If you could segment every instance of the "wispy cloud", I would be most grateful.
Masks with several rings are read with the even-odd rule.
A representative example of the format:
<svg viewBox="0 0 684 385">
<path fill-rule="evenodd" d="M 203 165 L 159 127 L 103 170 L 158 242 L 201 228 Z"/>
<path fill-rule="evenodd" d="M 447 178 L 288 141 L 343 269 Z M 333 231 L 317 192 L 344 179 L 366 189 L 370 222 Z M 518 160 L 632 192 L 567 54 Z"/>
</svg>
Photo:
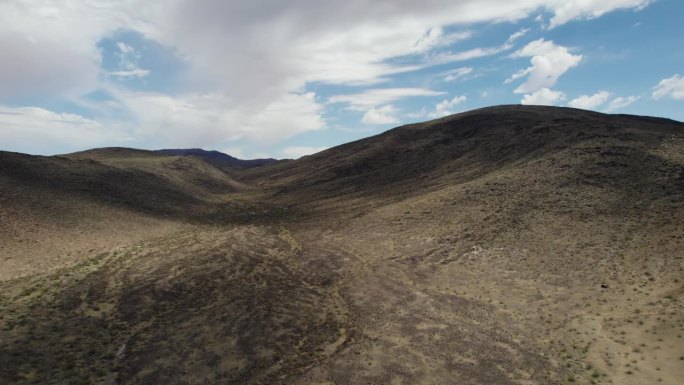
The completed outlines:
<svg viewBox="0 0 684 385">
<path fill-rule="evenodd" d="M 684 76 L 677 74 L 671 77 L 661 80 L 658 85 L 653 88 L 652 98 L 657 100 L 667 96 L 677 100 L 684 100 Z"/>
<path fill-rule="evenodd" d="M 118 50 L 115 55 L 120 59 L 118 64 L 119 70 L 115 71 L 109 71 L 105 72 L 105 75 L 118 78 L 140 78 L 149 75 L 150 70 L 143 69 L 139 68 L 138 63 L 141 58 L 141 54 L 132 46 L 123 42 L 117 42 L 116 46 Z"/>
<path fill-rule="evenodd" d="M 656 0 L 614 0 L 610 1 L 592 0 L 586 1 L 565 1 L 549 7 L 553 10 L 554 15 L 551 19 L 549 27 L 554 28 L 576 19 L 587 19 L 596 18 L 617 9 L 628 9 L 630 8 L 640 10 Z"/>
<path fill-rule="evenodd" d="M 529 32 L 529 29 L 522 29 L 509 36 L 507 40 L 502 45 L 491 47 L 480 47 L 458 52 L 443 52 L 435 53 L 426 60 L 425 66 L 430 66 L 463 61 L 495 55 L 513 48 L 513 43 L 520 38 Z"/>
<path fill-rule="evenodd" d="M 440 102 L 435 106 L 435 110 L 431 117 L 436 117 L 434 118 L 450 115 L 454 113 L 454 108 L 458 105 L 463 103 L 467 101 L 467 97 L 464 95 L 454 97 L 450 100 L 444 100 Z"/>
<path fill-rule="evenodd" d="M 395 115 L 399 111 L 392 105 L 384 105 L 386 106 L 375 107 L 368 109 L 365 113 L 362 118 L 362 123 L 375 125 L 376 124 L 394 124 L 399 121 Z"/>
<path fill-rule="evenodd" d="M 465 31 L 449 33 L 445 33 L 443 28 L 439 27 L 435 27 L 428 30 L 414 45 L 413 52 L 418 53 L 426 52 L 437 48 L 447 46 L 459 41 L 472 37 L 473 33 L 472 31 Z"/>
<path fill-rule="evenodd" d="M 611 95 L 608 91 L 600 91 L 595 94 L 591 95 L 583 95 L 572 100 L 568 104 L 569 107 L 591 110 L 595 109 L 604 104 L 608 100 Z"/>
<path fill-rule="evenodd" d="M 457 80 L 462 79 L 469 75 L 473 73 L 474 68 L 470 67 L 461 67 L 441 74 L 444 76 L 443 80 L 447 82 L 452 82 Z"/>
<path fill-rule="evenodd" d="M 104 72 L 105 75 L 108 76 L 120 78 L 141 78 L 149 75 L 150 71 L 137 68 L 132 70 L 112 71 Z"/>
<path fill-rule="evenodd" d="M 459 95 L 449 99 L 443 100 L 435 104 L 434 109 L 429 110 L 424 107 L 419 111 L 405 114 L 405 117 L 412 119 L 433 119 L 451 115 L 457 112 L 457 106 L 467 102 L 468 98 L 464 95 Z"/>
<path fill-rule="evenodd" d="M 527 34 L 527 33 L 531 31 L 529 28 L 524 28 L 510 35 L 506 42 L 506 45 L 510 45 Z"/>
<path fill-rule="evenodd" d="M 404 98 L 422 96 L 435 96 L 442 95 L 445 93 L 422 88 L 383 88 L 381 89 L 370 89 L 359 93 L 333 96 L 329 99 L 329 103 L 348 103 L 351 110 L 364 110 L 369 107 L 373 107 L 381 105 L 385 105 Z"/>
<path fill-rule="evenodd" d="M 347 109 L 354 111 L 363 111 L 362 123 L 367 124 L 392 124 L 400 122 L 397 117 L 398 109 L 391 103 L 401 99 L 413 97 L 439 96 L 446 93 L 443 92 L 420 88 L 387 88 L 385 89 L 371 89 L 357 94 L 339 95 L 334 96 L 329 99 L 329 103 L 344 103 L 348 104 Z"/>
<path fill-rule="evenodd" d="M 640 100 L 641 96 L 629 96 L 625 97 L 617 97 L 612 100 L 606 108 L 605 112 L 610 112 L 621 109 L 630 105 L 634 103 L 639 100 Z"/>
</svg>

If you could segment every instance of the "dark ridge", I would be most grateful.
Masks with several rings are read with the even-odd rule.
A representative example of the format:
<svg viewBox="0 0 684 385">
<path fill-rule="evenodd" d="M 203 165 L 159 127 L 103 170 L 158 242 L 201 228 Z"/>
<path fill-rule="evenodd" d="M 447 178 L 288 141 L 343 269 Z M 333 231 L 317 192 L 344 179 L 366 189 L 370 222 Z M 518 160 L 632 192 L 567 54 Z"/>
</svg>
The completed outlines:
<svg viewBox="0 0 684 385">
<path fill-rule="evenodd" d="M 218 151 L 209 151 L 195 148 L 193 149 L 165 149 L 153 151 L 156 153 L 175 156 L 192 156 L 201 158 L 215 166 L 223 168 L 243 169 L 254 168 L 278 162 L 276 159 L 264 159 L 242 160 Z"/>
<path fill-rule="evenodd" d="M 27 202 L 38 201 L 46 196 L 50 197 L 55 194 L 60 197 L 69 197 L 80 198 L 95 202 L 100 202 L 154 215 L 175 214 L 185 212 L 186 208 L 198 202 L 197 198 L 180 189 L 162 176 L 147 171 L 134 169 L 123 169 L 103 164 L 93 159 L 83 159 L 76 157 L 54 157 L 36 156 L 0 151 L 0 190 L 7 189 L 8 196 L 12 197 L 13 189 L 25 188 L 34 193 L 13 197 Z"/>
<path fill-rule="evenodd" d="M 97 148 L 61 155 L 61 157 L 74 158 L 85 158 L 90 159 L 106 157 L 149 157 L 158 156 L 154 151 L 123 147 L 105 147 L 101 148 Z"/>
</svg>

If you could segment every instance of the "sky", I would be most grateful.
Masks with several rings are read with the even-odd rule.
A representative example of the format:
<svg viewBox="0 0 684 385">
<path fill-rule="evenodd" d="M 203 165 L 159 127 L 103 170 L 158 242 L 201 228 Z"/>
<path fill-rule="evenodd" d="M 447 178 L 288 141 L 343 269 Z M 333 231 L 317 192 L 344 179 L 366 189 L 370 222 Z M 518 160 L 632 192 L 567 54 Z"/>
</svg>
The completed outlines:
<svg viewBox="0 0 684 385">
<path fill-rule="evenodd" d="M 423 121 L 477 108 L 502 104 L 526 104 L 567 106 L 604 112 L 659 116 L 684 121 L 684 0 L 233 0 L 0 0 L 0 150 L 46 155 L 60 154 L 98 147 L 120 146 L 147 149 L 174 148 L 201 148 L 220 151 L 242 158 L 296 158 L 409 123 Z"/>
</svg>

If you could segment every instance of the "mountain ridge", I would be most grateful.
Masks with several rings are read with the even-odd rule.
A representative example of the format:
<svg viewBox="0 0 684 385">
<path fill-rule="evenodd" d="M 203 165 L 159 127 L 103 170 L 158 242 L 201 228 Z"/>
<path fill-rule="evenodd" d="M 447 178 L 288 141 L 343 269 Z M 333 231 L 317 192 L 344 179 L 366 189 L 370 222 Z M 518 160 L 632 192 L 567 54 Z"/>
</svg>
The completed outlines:
<svg viewBox="0 0 684 385">
<path fill-rule="evenodd" d="M 278 162 L 279 160 L 271 158 L 265 159 L 259 159 L 243 160 L 215 150 L 209 151 L 196 148 L 191 149 L 169 149 L 155 150 L 155 152 L 166 155 L 185 156 L 193 156 L 201 158 L 216 166 L 223 167 L 243 169 L 258 167 Z"/>
</svg>

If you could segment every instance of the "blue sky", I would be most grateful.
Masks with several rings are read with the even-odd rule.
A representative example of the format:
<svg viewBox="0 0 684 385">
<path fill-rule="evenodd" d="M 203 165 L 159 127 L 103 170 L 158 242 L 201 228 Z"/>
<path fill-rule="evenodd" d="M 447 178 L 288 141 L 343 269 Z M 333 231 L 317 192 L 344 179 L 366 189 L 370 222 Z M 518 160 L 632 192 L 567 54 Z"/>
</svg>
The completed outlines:
<svg viewBox="0 0 684 385">
<path fill-rule="evenodd" d="M 293 158 L 381 132 L 402 124 L 426 120 L 476 108 L 501 104 L 540 104 L 575 107 L 605 112 L 661 116 L 684 121 L 684 35 L 680 26 L 684 3 L 679 0 L 436 0 L 274 1 L 169 0 L 160 2 L 96 0 L 77 2 L 62 0 L 26 0 L 0 2 L 0 137 L 0 150 L 50 155 L 106 146 L 123 146 L 149 149 L 198 147 L 223 151 L 242 158 L 268 157 Z"/>
</svg>

